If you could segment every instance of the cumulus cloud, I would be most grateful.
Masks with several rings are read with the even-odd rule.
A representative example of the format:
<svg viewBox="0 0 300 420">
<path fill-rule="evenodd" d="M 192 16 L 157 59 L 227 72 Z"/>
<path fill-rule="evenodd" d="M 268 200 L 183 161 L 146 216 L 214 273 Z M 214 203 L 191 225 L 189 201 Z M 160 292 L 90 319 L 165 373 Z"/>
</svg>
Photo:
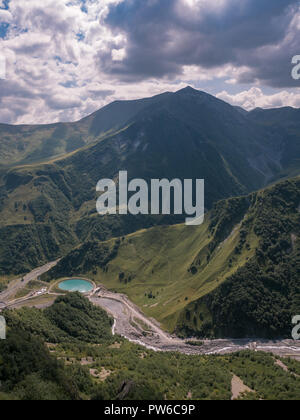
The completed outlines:
<svg viewBox="0 0 300 420">
<path fill-rule="evenodd" d="M 4 10 L 0 9 L 0 22 L 9 23 L 13 22 L 12 21 L 12 17 L 11 13 L 7 10 Z"/>
<path fill-rule="evenodd" d="M 70 2 L 66 0 L 45 0 L 41 3 L 37 0 L 10 0 L 9 9 L 0 11 L 11 16 L 10 24 L 5 34 L 0 41 L 0 54 L 6 58 L 7 66 L 7 80 L 0 80 L 0 91 L 1 121 L 13 123 L 38 123 L 68 120 L 76 120 L 100 107 L 113 97 L 115 90 L 111 82 L 103 77 L 96 66 L 96 51 L 107 48 L 107 44 L 114 38 L 104 26 L 100 24 L 100 19 L 111 1 L 105 1 L 99 5 L 92 1 L 86 2 L 86 6 L 90 6 L 88 13 L 82 7 L 83 3 L 79 1 Z M 90 95 L 90 91 L 99 92 L 99 96 L 94 93 Z"/>
<path fill-rule="evenodd" d="M 300 85 L 291 76 L 291 56 L 300 53 L 298 46 L 300 23 L 299 0 L 100 0 L 25 0 L 0 1 L 0 54 L 7 59 L 7 80 L 0 80 L 0 122 L 19 123 L 43 123 L 77 120 L 115 99 L 132 99 L 180 89 L 187 84 L 209 86 L 213 89 L 214 81 L 227 81 L 226 89 L 220 97 L 249 108 L 256 104 L 265 103 L 267 107 L 277 103 L 298 105 L 297 94 L 289 90 Z M 254 90 L 243 90 L 239 95 L 233 95 L 230 86 L 245 83 L 255 86 Z M 267 100 L 263 92 L 264 85 L 285 89 Z"/>
<path fill-rule="evenodd" d="M 280 87 L 296 86 L 290 75 L 290 62 L 298 47 L 300 35 L 299 28 L 299 0 L 164 0 L 163 8 L 160 1 L 146 0 L 129 0 L 111 6 L 106 22 L 112 30 L 121 31 L 127 39 L 125 46 L 127 55 L 120 65 L 106 57 L 104 69 L 112 74 L 117 74 L 125 80 L 140 78 L 159 77 L 173 77 L 182 73 L 183 66 L 198 65 L 207 69 L 229 64 L 239 67 L 246 67 L 245 71 L 238 77 L 237 82 L 253 83 L 260 81 L 270 86 Z"/>
<path fill-rule="evenodd" d="M 217 97 L 235 106 L 239 106 L 244 108 L 247 110 L 251 110 L 257 108 L 275 108 L 287 106 L 298 108 L 300 107 L 300 89 L 298 89 L 294 92 L 284 91 L 269 95 L 264 94 L 260 88 L 253 87 L 253 88 L 241 92 L 237 94 L 231 94 L 226 91 L 223 91 L 218 94 L 217 93 Z"/>
</svg>

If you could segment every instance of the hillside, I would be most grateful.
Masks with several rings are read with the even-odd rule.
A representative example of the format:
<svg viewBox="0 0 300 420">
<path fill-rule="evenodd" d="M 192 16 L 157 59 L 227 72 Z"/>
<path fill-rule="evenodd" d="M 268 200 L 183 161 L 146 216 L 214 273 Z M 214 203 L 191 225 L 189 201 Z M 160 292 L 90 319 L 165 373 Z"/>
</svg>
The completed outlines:
<svg viewBox="0 0 300 420">
<path fill-rule="evenodd" d="M 4 312 L 8 322 L 8 330 L 7 341 L 0 340 L 0 400 L 118 400 L 205 400 L 230 400 L 232 396 L 232 380 L 235 375 L 252 391 L 238 395 L 238 399 L 267 400 L 292 400 L 298 398 L 300 390 L 300 363 L 289 359 L 277 359 L 286 366 L 286 371 L 280 366 L 273 355 L 248 351 L 222 356 L 187 356 L 177 353 L 154 352 L 110 334 L 110 320 L 103 311 L 92 306 L 85 298 L 78 294 L 70 294 L 57 300 L 51 307 L 44 311 L 27 308 Z"/>
<path fill-rule="evenodd" d="M 93 386 L 92 381 L 88 373 L 80 364 L 73 366 L 63 363 L 61 359 L 52 356 L 45 344 L 50 342 L 54 348 L 59 343 L 74 346 L 83 346 L 85 342 L 112 344 L 111 325 L 111 320 L 104 311 L 93 306 L 79 294 L 72 294 L 59 299 L 49 308 L 43 312 L 39 310 L 25 308 L 18 311 L 8 311 L 4 313 L 8 326 L 7 340 L 0 341 L 0 400 L 6 399 L 27 400 L 82 400 L 85 392 L 92 390 Z"/>
<path fill-rule="evenodd" d="M 99 141 L 104 137 L 106 133 L 116 131 L 121 128 L 141 110 L 160 99 L 161 95 L 148 99 L 133 101 L 117 101 L 112 103 L 80 121 L 72 123 L 60 123 L 34 126 L 26 125 L 16 126 L 4 124 L 0 124 L 0 168 L 10 166 L 26 164 L 48 160 L 72 152 L 92 143 Z"/>
<path fill-rule="evenodd" d="M 300 178 L 295 178 L 244 197 L 230 199 L 217 203 L 207 216 L 204 225 L 195 228 L 182 225 L 157 227 L 104 243 L 89 242 L 73 251 L 45 276 L 47 280 L 73 275 L 85 275 L 113 290 L 123 292 L 149 316 L 158 319 L 166 329 L 184 335 L 206 337 L 290 337 L 292 317 L 299 312 L 300 300 L 299 276 L 300 270 Z"/>
<path fill-rule="evenodd" d="M 284 143 L 280 145 L 281 153 L 281 163 L 283 170 L 282 176 L 293 174 L 297 175 L 299 173 L 300 151 L 300 145 L 298 140 L 300 133 L 300 109 L 286 107 L 285 108 L 271 109 L 267 110 L 261 109 L 257 109 L 249 113 L 247 117 L 268 129 L 273 135 L 280 136 L 284 139 Z"/>
<path fill-rule="evenodd" d="M 31 127 L 1 127 L 4 131 L 8 130 L 12 136 L 8 142 L 0 134 L 0 146 L 6 150 L 1 153 L 7 165 L 11 163 L 9 154 L 19 161 L 18 166 L 3 167 L 0 171 L 0 235 L 3 240 L 0 246 L 0 276 L 21 274 L 48 261 L 64 255 L 75 247 L 87 241 L 104 240 L 132 233 L 140 229 L 162 224 L 180 223 L 183 219 L 159 217 L 113 217 L 101 218 L 96 214 L 95 205 L 97 197 L 95 189 L 100 178 L 115 178 L 120 170 L 127 170 L 130 178 L 142 178 L 148 180 L 152 178 L 204 178 L 206 183 L 206 208 L 210 210 L 217 201 L 231 197 L 245 195 L 264 186 L 268 183 L 297 170 L 298 166 L 294 153 L 300 142 L 300 135 L 294 135 L 292 140 L 287 143 L 284 129 L 276 130 L 206 93 L 188 88 L 175 93 L 170 93 L 139 101 L 114 102 L 81 122 L 64 125 Z M 29 149 L 48 147 L 48 134 L 53 141 L 58 141 L 64 146 L 46 153 L 42 152 L 34 160 L 28 157 L 25 138 L 29 139 Z M 77 150 L 76 141 L 71 152 L 56 158 L 52 156 L 66 152 L 65 141 L 67 137 L 80 132 L 85 146 Z M 18 142 L 26 148 L 21 158 L 14 148 L 9 152 L 5 146 L 14 147 Z M 31 137 L 30 132 L 41 133 Z M 48 161 L 36 162 L 50 157 Z"/>
</svg>

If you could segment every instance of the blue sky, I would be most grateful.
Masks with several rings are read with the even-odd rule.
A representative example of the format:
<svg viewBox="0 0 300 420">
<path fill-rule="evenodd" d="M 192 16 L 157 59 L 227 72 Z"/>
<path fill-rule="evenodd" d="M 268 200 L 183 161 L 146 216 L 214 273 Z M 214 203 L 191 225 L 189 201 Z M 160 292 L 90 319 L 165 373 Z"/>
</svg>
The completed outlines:
<svg viewBox="0 0 300 420">
<path fill-rule="evenodd" d="M 0 22 L 0 38 L 4 38 L 6 35 L 7 31 L 9 27 L 9 23 L 8 23 L 4 21 Z M 9 6 L 9 0 L 4 0 L 2 3 L 1 8 L 4 10 L 8 10 Z"/>
<path fill-rule="evenodd" d="M 7 61 L 7 80 L 0 80 L 1 122 L 14 123 L 45 123 L 77 120 L 116 99 L 131 99 L 150 96 L 166 91 L 176 91 L 187 85 L 209 92 L 233 104 L 249 109 L 257 107 L 300 106 L 300 82 L 291 78 L 291 58 L 300 53 L 300 17 L 299 0 L 95 0 L 0 0 L 0 53 Z"/>
</svg>

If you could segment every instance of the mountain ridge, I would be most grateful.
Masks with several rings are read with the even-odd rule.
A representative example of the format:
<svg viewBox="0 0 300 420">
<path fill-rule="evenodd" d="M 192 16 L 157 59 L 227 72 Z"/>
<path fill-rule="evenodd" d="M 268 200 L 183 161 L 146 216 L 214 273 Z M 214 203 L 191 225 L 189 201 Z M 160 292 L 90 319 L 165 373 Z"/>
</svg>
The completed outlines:
<svg viewBox="0 0 300 420">
<path fill-rule="evenodd" d="M 1 155 L 0 164 L 4 166 L 40 162 L 50 159 L 56 156 L 62 156 L 66 153 L 75 151 L 86 145 L 99 141 L 104 136 L 125 127 L 127 123 L 130 124 L 139 113 L 154 105 L 155 106 L 173 100 L 177 97 L 184 97 L 201 98 L 206 100 L 206 105 L 213 104 L 226 107 L 233 111 L 237 111 L 236 107 L 233 107 L 227 103 L 205 92 L 194 89 L 189 86 L 176 92 L 167 92 L 151 97 L 143 99 L 124 101 L 115 101 L 89 115 L 75 122 L 60 122 L 51 124 L 39 125 L 14 125 L 0 124 L 0 157 Z M 251 117 L 254 113 L 241 112 L 237 112 L 244 117 L 249 114 Z M 249 117 L 249 121 L 254 121 L 255 119 Z"/>
<path fill-rule="evenodd" d="M 61 156 L 37 163 L 25 163 L 0 169 L 0 233 L 5 243 L 0 248 L 0 275 L 19 274 L 63 255 L 74 247 L 88 239 L 106 240 L 114 236 L 123 235 L 158 224 L 169 224 L 178 223 L 183 219 L 168 217 L 101 217 L 96 214 L 95 204 L 97 199 L 96 186 L 99 180 L 105 178 L 116 179 L 120 170 L 127 170 L 129 178 L 141 178 L 147 181 L 159 178 L 206 179 L 206 208 L 211 209 L 217 201 L 234 196 L 245 195 L 281 178 L 300 172 L 300 131 L 296 122 L 291 115 L 292 125 L 277 128 L 276 121 L 257 121 L 255 116 L 247 117 L 230 105 L 207 94 L 189 88 L 175 93 L 167 93 L 138 103 L 138 109 L 129 109 L 125 117 L 135 114 L 123 128 L 98 137 L 91 135 L 85 140 L 90 143 Z M 71 127 L 60 124 L 52 133 L 46 125 L 42 144 L 44 149 L 31 151 L 40 160 L 44 152 L 58 152 L 53 144 L 61 145 L 68 137 L 73 145 Z M 77 141 L 83 140 L 80 136 L 92 126 L 85 121 Z M 6 143 L 0 133 L 0 150 Z M 18 141 L 21 147 L 27 140 L 21 136 Z M 34 144 L 39 144 L 40 139 L 34 138 Z M 115 125 L 116 118 L 108 123 Z"/>
</svg>

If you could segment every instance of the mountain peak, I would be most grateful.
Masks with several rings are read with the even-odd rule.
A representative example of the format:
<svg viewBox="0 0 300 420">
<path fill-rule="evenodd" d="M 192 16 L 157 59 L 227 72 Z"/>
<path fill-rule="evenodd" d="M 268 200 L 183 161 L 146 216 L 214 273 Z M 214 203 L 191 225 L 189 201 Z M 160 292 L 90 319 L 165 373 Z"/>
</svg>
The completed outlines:
<svg viewBox="0 0 300 420">
<path fill-rule="evenodd" d="M 180 94 L 197 94 L 201 93 L 199 91 L 195 89 L 190 86 L 187 86 L 187 87 L 180 90 L 175 93 Z"/>
</svg>

